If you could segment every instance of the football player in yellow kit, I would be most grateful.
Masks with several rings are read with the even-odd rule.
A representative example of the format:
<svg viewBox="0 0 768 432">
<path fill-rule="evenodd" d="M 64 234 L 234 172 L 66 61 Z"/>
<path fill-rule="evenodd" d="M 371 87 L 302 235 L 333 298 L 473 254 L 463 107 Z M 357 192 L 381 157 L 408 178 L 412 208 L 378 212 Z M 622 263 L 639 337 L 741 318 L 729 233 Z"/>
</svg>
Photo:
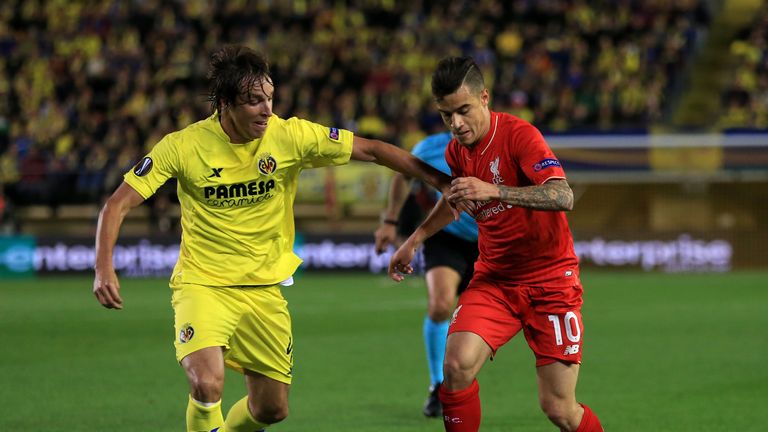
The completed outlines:
<svg viewBox="0 0 768 432">
<path fill-rule="evenodd" d="M 176 355 L 188 378 L 190 390 L 186 419 L 188 431 L 255 431 L 282 420 L 288 415 L 288 395 L 293 367 L 291 320 L 280 286 L 293 284 L 292 275 L 302 261 L 292 252 L 295 233 L 293 207 L 300 172 L 307 168 L 346 164 L 351 159 L 378 163 L 411 177 L 419 178 L 447 193 L 451 179 L 395 145 L 354 136 L 352 132 L 296 118 L 282 119 L 272 112 L 274 88 L 267 61 L 261 54 L 243 46 L 225 46 L 212 55 L 209 74 L 212 116 L 165 136 L 129 173 L 101 210 L 96 235 L 96 259 L 93 292 L 101 305 L 118 310 L 124 307 L 112 261 L 113 248 L 125 214 L 148 198 L 169 178 L 177 178 L 182 230 L 180 255 L 170 280 L 175 321 Z M 244 374 L 248 395 L 237 402 L 223 419 L 221 407 L 225 365 Z"/>
</svg>

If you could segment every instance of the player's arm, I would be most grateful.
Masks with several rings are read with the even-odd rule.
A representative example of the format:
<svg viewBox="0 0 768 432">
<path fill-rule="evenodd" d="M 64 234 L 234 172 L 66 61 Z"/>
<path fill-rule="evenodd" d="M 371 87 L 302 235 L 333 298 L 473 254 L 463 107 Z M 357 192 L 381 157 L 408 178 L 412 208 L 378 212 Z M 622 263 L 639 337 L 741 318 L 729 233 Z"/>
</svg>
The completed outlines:
<svg viewBox="0 0 768 432">
<path fill-rule="evenodd" d="M 380 141 L 354 136 L 351 159 L 376 163 L 385 166 L 406 176 L 420 179 L 444 193 L 449 192 L 451 184 L 451 177 L 432 167 L 408 152 L 394 145 Z"/>
<path fill-rule="evenodd" d="M 113 266 L 113 250 L 124 218 L 129 211 L 143 202 L 144 198 L 124 181 L 107 201 L 101 210 L 99 215 L 96 234 L 96 245 L 95 276 L 93 286 L 93 292 L 97 299 L 104 307 L 112 309 L 122 309 L 123 301 L 119 294 L 119 282 Z"/>
<path fill-rule="evenodd" d="M 382 218 L 379 227 L 374 233 L 375 241 L 375 248 L 377 253 L 382 253 L 389 244 L 394 244 L 397 234 L 397 225 L 399 215 L 410 192 L 411 181 L 400 173 L 395 173 L 391 180 L 388 195 L 387 204 L 382 214 Z"/>
<path fill-rule="evenodd" d="M 454 178 L 451 188 L 451 193 L 448 197 L 448 201 L 463 200 L 473 200 L 477 201 L 498 200 L 512 205 L 536 210 L 555 211 L 570 211 L 573 207 L 573 192 L 565 179 L 557 178 L 551 179 L 540 185 L 517 187 L 490 184 L 474 177 Z"/>
<path fill-rule="evenodd" d="M 430 237 L 452 222 L 454 218 L 451 207 L 444 194 L 424 221 L 398 249 L 391 258 L 388 271 L 391 278 L 398 282 L 404 280 L 404 274 L 409 274 L 413 272 L 411 262 L 417 249 Z"/>
</svg>

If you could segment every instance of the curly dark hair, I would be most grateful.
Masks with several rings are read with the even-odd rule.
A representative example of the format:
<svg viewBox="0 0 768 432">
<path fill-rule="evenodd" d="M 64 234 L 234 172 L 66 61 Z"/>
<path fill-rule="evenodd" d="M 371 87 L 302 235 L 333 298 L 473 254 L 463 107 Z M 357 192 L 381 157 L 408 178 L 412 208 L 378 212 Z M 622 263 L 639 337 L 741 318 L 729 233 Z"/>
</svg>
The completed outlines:
<svg viewBox="0 0 768 432">
<path fill-rule="evenodd" d="M 441 99 L 459 89 L 462 85 L 466 85 L 471 92 L 480 93 L 485 87 L 483 76 L 478 66 L 471 57 L 447 57 L 440 61 L 432 77 L 432 93 L 435 99 Z"/>
<path fill-rule="evenodd" d="M 238 96 L 244 96 L 244 100 L 250 100 L 250 94 L 255 84 L 259 82 L 272 84 L 268 63 L 266 57 L 260 53 L 248 47 L 236 45 L 226 45 L 216 51 L 212 54 L 207 77 L 209 81 L 209 91 L 207 98 L 211 105 L 212 111 L 217 111 L 220 107 L 236 105 Z"/>
</svg>

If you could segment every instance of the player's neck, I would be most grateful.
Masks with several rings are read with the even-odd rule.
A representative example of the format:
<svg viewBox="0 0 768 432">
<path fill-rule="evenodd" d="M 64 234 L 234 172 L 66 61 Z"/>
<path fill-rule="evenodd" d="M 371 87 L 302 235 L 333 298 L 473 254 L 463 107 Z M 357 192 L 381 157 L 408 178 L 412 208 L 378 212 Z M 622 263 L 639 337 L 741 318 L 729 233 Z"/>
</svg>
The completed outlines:
<svg viewBox="0 0 768 432">
<path fill-rule="evenodd" d="M 479 137 L 477 141 L 476 141 L 467 147 L 473 148 L 477 145 L 483 142 L 486 138 L 490 130 L 491 120 L 490 111 L 487 110 L 488 114 L 483 124 L 483 126 L 481 130 L 478 135 Z"/>
<path fill-rule="evenodd" d="M 241 136 L 237 131 L 233 121 L 228 115 L 222 115 L 220 112 L 219 117 L 219 122 L 222 129 L 229 139 L 230 143 L 235 144 L 243 144 L 248 142 L 249 140 Z"/>
</svg>

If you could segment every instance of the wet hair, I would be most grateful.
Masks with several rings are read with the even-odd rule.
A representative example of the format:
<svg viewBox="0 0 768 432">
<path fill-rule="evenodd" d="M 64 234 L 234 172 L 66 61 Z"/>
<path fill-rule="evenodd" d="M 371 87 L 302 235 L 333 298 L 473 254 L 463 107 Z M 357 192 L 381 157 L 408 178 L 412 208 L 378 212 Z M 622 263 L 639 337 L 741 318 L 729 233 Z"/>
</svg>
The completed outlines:
<svg viewBox="0 0 768 432">
<path fill-rule="evenodd" d="M 255 84 L 259 82 L 272 82 L 266 57 L 254 50 L 243 46 L 233 45 L 226 45 L 214 52 L 211 56 L 209 70 L 207 76 L 209 83 L 209 91 L 207 98 L 211 105 L 212 111 L 216 111 L 222 106 L 236 105 L 238 96 L 243 96 L 246 100 L 250 100 L 250 94 Z"/>
<path fill-rule="evenodd" d="M 439 100 L 456 91 L 463 85 L 467 86 L 470 92 L 478 94 L 485 88 L 484 80 L 481 72 L 474 60 L 470 57 L 448 57 L 440 60 L 432 77 L 432 93 L 435 98 Z"/>
</svg>

